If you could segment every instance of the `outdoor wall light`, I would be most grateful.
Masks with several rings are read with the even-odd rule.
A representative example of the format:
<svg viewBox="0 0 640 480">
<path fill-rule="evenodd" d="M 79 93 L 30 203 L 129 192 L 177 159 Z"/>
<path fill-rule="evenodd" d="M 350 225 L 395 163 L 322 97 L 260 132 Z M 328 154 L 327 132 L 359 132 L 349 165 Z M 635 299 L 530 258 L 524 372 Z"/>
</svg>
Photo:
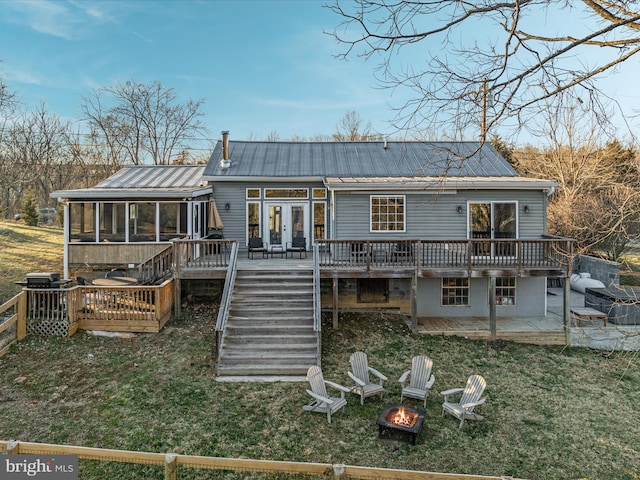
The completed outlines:
<svg viewBox="0 0 640 480">
<path fill-rule="evenodd" d="M 463 207 L 461 206 L 457 206 L 456 210 L 458 214 L 462 214 L 463 212 Z"/>
<path fill-rule="evenodd" d="M 527 205 L 525 205 L 523 209 L 524 213 L 528 214 L 530 211 L 529 206 Z"/>
<path fill-rule="evenodd" d="M 230 210 L 230 203 L 225 203 L 224 207 L 226 211 Z"/>
</svg>

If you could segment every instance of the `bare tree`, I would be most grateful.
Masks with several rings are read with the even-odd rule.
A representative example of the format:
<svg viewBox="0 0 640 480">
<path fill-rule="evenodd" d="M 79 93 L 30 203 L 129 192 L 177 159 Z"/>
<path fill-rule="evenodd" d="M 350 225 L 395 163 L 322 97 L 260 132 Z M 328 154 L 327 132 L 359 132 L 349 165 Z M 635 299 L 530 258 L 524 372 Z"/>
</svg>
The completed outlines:
<svg viewBox="0 0 640 480">
<path fill-rule="evenodd" d="M 176 156 L 180 156 L 180 160 L 184 161 L 184 150 L 205 136 L 206 129 L 199 119 L 203 114 L 199 111 L 205 99 L 183 103 L 178 103 L 173 89 L 164 87 L 158 82 L 144 84 L 128 81 L 94 91 L 90 96 L 84 98 L 82 106 L 84 115 L 97 142 L 101 142 L 109 151 L 108 156 L 111 162 L 138 164 L 150 163 L 157 164 L 170 164 Z"/>
<path fill-rule="evenodd" d="M 46 105 L 42 104 L 30 112 L 25 112 L 14 119 L 7 134 L 4 151 L 6 155 L 5 175 L 6 187 L 10 197 L 9 209 L 14 212 L 27 188 L 33 190 L 39 205 L 47 205 L 50 200 L 49 195 L 51 191 L 65 185 L 66 179 L 60 172 L 60 166 L 66 163 L 68 157 L 67 140 L 69 125 L 47 110 Z"/>
<path fill-rule="evenodd" d="M 0 78 L 0 184 L 6 187 L 2 189 L 2 196 L 0 199 L 0 216 L 5 216 L 12 213 L 12 207 L 14 203 L 12 200 L 12 193 L 8 187 L 11 183 L 11 171 L 9 154 L 6 143 L 7 139 L 7 133 L 13 120 L 18 103 L 15 92 L 11 91 L 7 85 Z"/>
<path fill-rule="evenodd" d="M 399 129 L 449 131 L 462 136 L 480 133 L 481 141 L 486 139 L 493 126 L 513 118 L 520 126 L 536 113 L 541 102 L 568 91 L 596 112 L 602 112 L 603 102 L 594 83 L 596 76 L 612 70 L 640 52 L 640 3 L 628 0 L 515 0 L 500 2 L 489 0 L 450 1 L 446 0 L 336 0 L 329 8 L 343 20 L 331 34 L 344 46 L 343 59 L 355 55 L 379 61 L 378 77 L 382 85 L 391 88 L 406 87 L 413 91 L 413 96 L 398 108 L 395 124 Z M 566 18 L 558 34 L 548 34 L 549 28 L 540 18 Z M 417 66 L 413 58 L 423 55 L 424 63 Z M 403 55 L 405 49 L 414 56 L 409 63 Z M 473 37 L 470 32 L 483 32 Z"/>
<path fill-rule="evenodd" d="M 360 115 L 355 111 L 348 111 L 336 127 L 336 131 L 333 135 L 333 139 L 336 141 L 368 141 L 372 135 L 371 121 L 364 124 L 364 122 Z"/>
<path fill-rule="evenodd" d="M 547 143 L 542 149 L 531 146 L 514 149 L 512 153 L 515 167 L 523 175 L 554 180 L 558 187 L 550 199 L 548 207 L 549 231 L 554 234 L 575 238 L 581 252 L 599 256 L 615 261 L 628 249 L 630 242 L 640 236 L 640 173 L 634 148 L 623 146 L 618 140 L 602 145 L 598 140 L 601 136 L 597 118 L 577 104 L 560 107 L 556 104 L 555 108 L 548 107 L 545 112 L 544 121 L 538 125 L 538 138 Z"/>
</svg>

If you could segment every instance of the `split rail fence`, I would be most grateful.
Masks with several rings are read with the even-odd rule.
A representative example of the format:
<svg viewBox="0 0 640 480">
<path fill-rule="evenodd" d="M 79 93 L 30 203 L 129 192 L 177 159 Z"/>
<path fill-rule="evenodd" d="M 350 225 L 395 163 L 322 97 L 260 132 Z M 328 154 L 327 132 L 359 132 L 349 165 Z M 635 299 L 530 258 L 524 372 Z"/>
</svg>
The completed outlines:
<svg viewBox="0 0 640 480">
<path fill-rule="evenodd" d="M 514 480 L 514 477 L 453 474 L 355 466 L 339 464 L 292 462 L 197 456 L 168 453 L 154 453 L 38 443 L 0 440 L 0 450 L 8 454 L 77 455 L 79 459 L 164 466 L 164 480 L 178 480 L 178 468 L 187 468 L 237 472 L 261 472 L 275 474 L 307 475 L 319 478 L 331 478 L 335 480 L 358 479 L 435 480 Z"/>
</svg>

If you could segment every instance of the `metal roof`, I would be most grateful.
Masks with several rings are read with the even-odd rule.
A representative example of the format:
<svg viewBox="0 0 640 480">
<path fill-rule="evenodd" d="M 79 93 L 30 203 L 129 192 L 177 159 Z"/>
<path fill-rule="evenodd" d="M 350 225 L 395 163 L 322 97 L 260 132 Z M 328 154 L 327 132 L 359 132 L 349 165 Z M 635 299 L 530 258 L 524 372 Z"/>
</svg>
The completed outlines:
<svg viewBox="0 0 640 480">
<path fill-rule="evenodd" d="M 152 197 L 181 198 L 193 197 L 213 192 L 212 189 L 202 177 L 205 167 L 204 165 L 146 165 L 144 166 L 128 166 L 124 167 L 116 173 L 92 188 L 56 191 L 50 195 L 55 198 L 148 198 Z"/>
<path fill-rule="evenodd" d="M 260 177 L 273 179 L 277 178 L 374 177 L 517 177 L 518 173 L 495 149 L 491 144 L 475 142 L 269 142 L 229 141 L 229 154 L 230 166 L 226 168 L 221 167 L 222 153 L 222 142 L 218 141 L 203 175 L 205 179 L 215 181 L 246 179 Z"/>
</svg>

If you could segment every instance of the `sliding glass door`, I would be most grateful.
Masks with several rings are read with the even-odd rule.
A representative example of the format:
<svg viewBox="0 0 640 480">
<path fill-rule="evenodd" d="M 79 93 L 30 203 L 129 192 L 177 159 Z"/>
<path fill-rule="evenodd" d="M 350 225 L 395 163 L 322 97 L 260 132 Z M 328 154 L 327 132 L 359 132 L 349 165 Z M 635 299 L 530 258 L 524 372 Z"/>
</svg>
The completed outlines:
<svg viewBox="0 0 640 480">
<path fill-rule="evenodd" d="M 517 202 L 486 202 L 484 203 L 470 203 L 468 210 L 469 214 L 468 223 L 469 238 L 474 239 L 499 240 L 516 239 L 518 234 L 517 229 Z M 475 242 L 473 256 L 502 256 L 507 255 L 512 257 L 516 254 L 514 242 L 487 242 Z"/>
</svg>

